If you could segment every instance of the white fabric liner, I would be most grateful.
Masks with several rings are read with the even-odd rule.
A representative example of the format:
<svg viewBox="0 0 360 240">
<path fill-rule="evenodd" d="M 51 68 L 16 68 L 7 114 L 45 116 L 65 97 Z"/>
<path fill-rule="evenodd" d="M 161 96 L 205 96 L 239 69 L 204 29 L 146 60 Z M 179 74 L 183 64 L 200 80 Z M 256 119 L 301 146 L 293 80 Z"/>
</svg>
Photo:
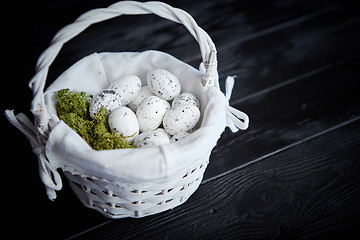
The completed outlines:
<svg viewBox="0 0 360 240">
<path fill-rule="evenodd" d="M 74 174 L 89 175 L 117 183 L 125 182 L 143 184 L 156 181 L 164 181 L 194 165 L 195 161 L 200 161 L 203 156 L 209 156 L 212 149 L 226 126 L 226 108 L 228 102 L 219 88 L 211 86 L 203 87 L 201 83 L 202 74 L 198 70 L 168 54 L 152 50 L 143 52 L 99 53 L 95 53 L 80 60 L 72 66 L 54 81 L 45 92 L 46 105 L 51 115 L 50 125 L 52 129 L 46 144 L 46 154 L 50 162 L 56 167 L 60 167 L 65 171 L 69 171 Z M 124 149 L 95 151 L 74 131 L 63 122 L 58 119 L 54 105 L 54 96 L 58 90 L 66 88 L 78 91 L 84 91 L 90 94 L 95 94 L 108 87 L 111 82 L 122 76 L 133 74 L 139 76 L 144 86 L 146 83 L 146 72 L 156 68 L 166 69 L 177 76 L 181 83 L 182 92 L 191 92 L 199 98 L 201 106 L 201 112 L 200 127 L 186 138 L 178 142 L 150 148 Z"/>
</svg>

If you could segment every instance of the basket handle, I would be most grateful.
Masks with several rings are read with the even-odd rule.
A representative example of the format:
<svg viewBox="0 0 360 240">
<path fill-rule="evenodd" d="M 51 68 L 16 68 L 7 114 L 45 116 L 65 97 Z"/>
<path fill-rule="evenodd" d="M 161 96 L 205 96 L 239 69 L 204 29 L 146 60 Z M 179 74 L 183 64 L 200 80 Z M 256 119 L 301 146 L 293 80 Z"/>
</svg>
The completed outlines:
<svg viewBox="0 0 360 240">
<path fill-rule="evenodd" d="M 33 90 L 33 98 L 31 106 L 31 110 L 35 118 L 35 125 L 38 127 L 39 133 L 44 134 L 48 132 L 48 122 L 50 118 L 45 105 L 44 94 L 44 88 L 49 68 L 58 54 L 64 44 L 79 34 L 92 24 L 113 18 L 124 14 L 129 15 L 155 14 L 161 17 L 184 25 L 191 34 L 192 34 L 199 44 L 203 63 L 205 67 L 205 72 L 201 82 L 205 86 L 219 86 L 218 80 L 216 50 L 215 45 L 207 33 L 201 28 L 197 24 L 190 14 L 180 9 L 172 7 L 162 2 L 148 2 L 122 1 L 111 5 L 106 8 L 102 8 L 91 10 L 83 14 L 72 23 L 62 28 L 54 37 L 51 42 L 49 47 L 41 54 L 37 62 L 36 69 L 36 73 L 29 83 L 29 87 Z"/>
</svg>

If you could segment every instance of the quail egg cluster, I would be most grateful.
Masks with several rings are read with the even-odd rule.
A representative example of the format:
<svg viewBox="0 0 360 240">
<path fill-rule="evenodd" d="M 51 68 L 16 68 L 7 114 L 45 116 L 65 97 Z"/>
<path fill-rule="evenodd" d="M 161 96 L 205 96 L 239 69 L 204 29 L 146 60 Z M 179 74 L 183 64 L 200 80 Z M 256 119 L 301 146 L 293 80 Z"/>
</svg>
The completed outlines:
<svg viewBox="0 0 360 240">
<path fill-rule="evenodd" d="M 91 118 L 95 119 L 97 113 L 99 113 L 101 108 L 106 108 L 108 111 L 108 122 L 111 132 L 121 135 L 131 144 L 135 147 L 148 147 L 160 145 L 178 141 L 188 136 L 200 119 L 200 102 L 194 94 L 186 92 L 181 93 L 181 85 L 177 77 L 167 70 L 161 69 L 155 69 L 148 72 L 146 76 L 146 81 L 147 85 L 143 86 L 139 77 L 134 75 L 122 77 L 111 83 L 108 88 L 95 95 L 90 101 L 89 112 Z"/>
</svg>

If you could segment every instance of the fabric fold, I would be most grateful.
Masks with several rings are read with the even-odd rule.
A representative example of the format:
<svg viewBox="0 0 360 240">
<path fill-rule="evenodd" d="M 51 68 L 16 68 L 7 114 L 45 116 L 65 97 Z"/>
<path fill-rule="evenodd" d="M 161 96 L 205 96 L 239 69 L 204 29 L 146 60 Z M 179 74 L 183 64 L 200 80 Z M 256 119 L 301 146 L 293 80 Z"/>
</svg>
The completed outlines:
<svg viewBox="0 0 360 240">
<path fill-rule="evenodd" d="M 52 115 L 52 129 L 46 147 L 46 153 L 50 161 L 58 162 L 61 168 L 74 174 L 84 175 L 93 174 L 100 178 L 115 182 L 131 182 L 141 184 L 151 181 L 165 181 L 192 165 L 205 156 L 209 157 L 211 151 L 224 129 L 226 122 L 226 114 L 224 106 L 226 100 L 219 88 L 213 86 L 203 87 L 201 83 L 202 75 L 198 70 L 168 54 L 157 51 L 151 50 L 143 52 L 99 53 L 95 53 L 80 60 L 66 71 L 47 89 L 45 94 L 47 107 Z M 146 86 L 146 73 L 155 68 L 165 69 L 176 75 L 181 83 L 183 92 L 190 92 L 196 95 L 201 103 L 201 122 L 194 133 L 190 134 L 187 139 L 178 143 L 155 147 L 134 149 L 122 149 L 98 151 L 91 149 L 81 137 L 65 124 L 58 120 L 54 107 L 54 98 L 53 93 L 64 88 L 68 88 L 95 94 L 108 86 L 108 84 L 125 75 L 137 75 Z"/>
</svg>

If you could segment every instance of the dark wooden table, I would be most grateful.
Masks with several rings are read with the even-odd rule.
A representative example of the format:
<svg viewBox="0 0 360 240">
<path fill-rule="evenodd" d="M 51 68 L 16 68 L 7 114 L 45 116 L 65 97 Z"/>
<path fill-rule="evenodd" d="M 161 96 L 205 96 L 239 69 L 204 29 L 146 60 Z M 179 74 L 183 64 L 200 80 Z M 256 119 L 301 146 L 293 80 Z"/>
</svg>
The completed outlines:
<svg viewBox="0 0 360 240">
<path fill-rule="evenodd" d="M 37 162 L 26 139 L 7 122 L 2 122 L 3 129 L 9 130 L 1 135 L 6 141 L 4 148 L 2 194 L 5 228 L 15 237 L 34 237 L 38 239 L 262 239 L 360 239 L 360 217 L 360 43 L 360 12 L 354 1 L 294 0 L 265 1 L 243 0 L 187 0 L 167 2 L 190 13 L 213 39 L 218 49 L 219 70 L 222 89 L 227 75 L 238 75 L 230 104 L 251 116 L 249 130 L 233 134 L 227 128 L 213 151 L 202 183 L 199 188 L 185 204 L 163 213 L 139 219 L 109 220 L 95 211 L 84 207 L 70 189 L 65 178 L 63 188 L 54 202 L 48 200 L 38 175 Z M 55 33 L 63 26 L 72 22 L 81 14 L 91 9 L 110 5 L 113 1 L 92 1 L 68 0 L 45 3 L 28 3 L 11 6 L 13 18 L 4 23 L 11 26 L 7 32 L 4 52 L 11 50 L 4 72 L 14 70 L 15 76 L 3 75 L 4 89 L 16 89 L 15 93 L 7 90 L 1 108 L 11 108 L 29 115 L 31 94 L 26 85 L 34 73 L 35 60 L 47 46 Z M 153 15 L 141 16 L 124 16 L 92 26 L 65 46 L 50 70 L 49 83 L 79 59 L 94 52 L 113 51 L 140 51 L 155 49 L 167 52 L 196 67 L 200 64 L 198 45 L 184 27 Z"/>
</svg>

